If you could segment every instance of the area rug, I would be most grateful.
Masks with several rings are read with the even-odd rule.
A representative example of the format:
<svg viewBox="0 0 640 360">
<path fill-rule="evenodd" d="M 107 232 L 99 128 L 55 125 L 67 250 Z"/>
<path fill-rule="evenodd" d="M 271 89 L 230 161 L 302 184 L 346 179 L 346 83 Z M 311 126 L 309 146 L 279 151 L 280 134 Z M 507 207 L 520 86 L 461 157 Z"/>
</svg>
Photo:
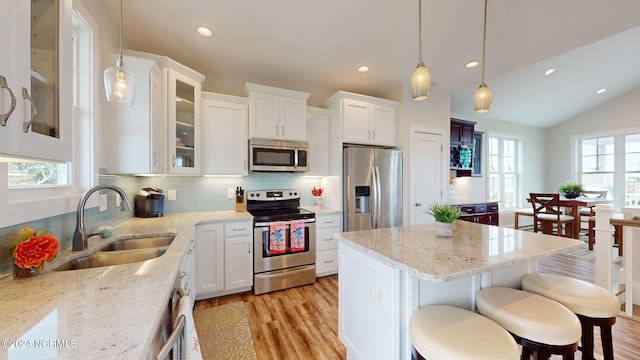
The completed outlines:
<svg viewBox="0 0 640 360">
<path fill-rule="evenodd" d="M 219 306 L 195 310 L 193 314 L 195 324 L 201 348 L 203 359 L 211 360 L 236 359 L 257 359 L 247 316 L 242 302 L 236 302 Z"/>
</svg>

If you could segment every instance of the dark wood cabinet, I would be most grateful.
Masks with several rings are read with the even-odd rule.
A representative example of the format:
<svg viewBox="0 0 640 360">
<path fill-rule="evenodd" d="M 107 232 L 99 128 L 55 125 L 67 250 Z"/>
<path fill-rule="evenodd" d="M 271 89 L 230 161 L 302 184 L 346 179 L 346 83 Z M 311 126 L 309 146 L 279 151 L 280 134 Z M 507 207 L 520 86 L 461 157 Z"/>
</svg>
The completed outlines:
<svg viewBox="0 0 640 360">
<path fill-rule="evenodd" d="M 460 220 L 484 224 L 499 226 L 499 207 L 497 202 L 491 202 L 487 203 L 463 204 L 455 205 L 460 208 L 462 213 Z"/>
<path fill-rule="evenodd" d="M 456 176 L 471 176 L 474 168 L 474 159 L 473 159 L 475 140 L 475 134 L 474 130 L 476 122 L 451 118 L 450 125 L 450 170 L 456 170 Z"/>
<path fill-rule="evenodd" d="M 464 145 L 473 146 L 473 141 L 475 122 L 470 121 L 451 118 L 450 127 L 450 145 Z"/>
</svg>

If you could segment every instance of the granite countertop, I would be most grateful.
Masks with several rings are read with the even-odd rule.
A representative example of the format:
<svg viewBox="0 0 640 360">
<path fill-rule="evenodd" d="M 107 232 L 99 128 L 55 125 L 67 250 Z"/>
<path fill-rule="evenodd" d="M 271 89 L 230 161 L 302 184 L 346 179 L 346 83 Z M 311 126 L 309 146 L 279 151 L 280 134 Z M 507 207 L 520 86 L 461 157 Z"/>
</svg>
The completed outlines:
<svg viewBox="0 0 640 360">
<path fill-rule="evenodd" d="M 45 263 L 45 271 L 34 278 L 15 280 L 10 277 L 0 281 L 0 297 L 2 301 L 0 316 L 3 325 L 0 329 L 0 338 L 3 342 L 0 348 L 0 359 L 26 359 L 28 354 L 38 354 L 37 358 L 60 359 L 145 359 L 162 314 L 174 286 L 185 251 L 195 231 L 195 225 L 210 222 L 252 220 L 248 212 L 218 211 L 213 212 L 172 214 L 161 218 L 133 218 L 116 227 L 111 238 L 102 240 L 97 236 L 90 238 L 88 249 L 82 252 L 62 251 L 52 263 Z M 101 247 L 122 237 L 177 234 L 165 254 L 157 258 L 139 263 L 70 271 L 51 271 L 59 264 L 69 259 L 84 256 L 96 251 Z M 17 348 L 8 348 L 12 343 Z"/>
<path fill-rule="evenodd" d="M 431 282 L 440 283 L 510 266 L 578 248 L 584 245 L 582 241 L 554 236 L 516 230 L 507 228 L 461 221 L 455 221 L 453 229 L 453 238 L 436 237 L 434 224 L 388 228 L 341 233 L 335 234 L 342 245 L 349 246 L 391 266 L 410 272 L 420 279 Z"/>
<path fill-rule="evenodd" d="M 341 211 L 332 208 L 322 207 L 306 206 L 302 206 L 302 208 L 313 212 L 319 215 L 341 213 Z"/>
<path fill-rule="evenodd" d="M 498 201 L 487 200 L 477 199 L 451 199 L 449 203 L 452 205 L 467 205 L 482 204 L 493 203 L 497 203 Z"/>
</svg>

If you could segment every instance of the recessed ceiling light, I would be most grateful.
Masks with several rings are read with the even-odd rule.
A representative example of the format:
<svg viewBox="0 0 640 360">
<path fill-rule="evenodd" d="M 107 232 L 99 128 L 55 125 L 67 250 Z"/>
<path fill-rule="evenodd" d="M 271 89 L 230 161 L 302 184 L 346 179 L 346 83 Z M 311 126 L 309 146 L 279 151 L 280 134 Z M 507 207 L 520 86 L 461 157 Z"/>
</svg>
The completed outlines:
<svg viewBox="0 0 640 360">
<path fill-rule="evenodd" d="M 479 64 L 480 63 L 476 60 L 472 60 L 465 64 L 465 67 L 468 68 L 473 68 L 478 66 Z"/>
<path fill-rule="evenodd" d="M 544 76 L 548 76 L 554 73 L 555 71 L 555 69 L 554 68 L 550 68 L 544 72 Z"/>
<path fill-rule="evenodd" d="M 369 71 L 369 70 L 368 66 L 360 66 L 358 69 L 359 72 L 363 73 Z"/>
<path fill-rule="evenodd" d="M 599 95 L 607 91 L 607 89 L 606 88 L 602 88 L 600 89 L 595 93 Z"/>
<path fill-rule="evenodd" d="M 197 30 L 198 34 L 205 37 L 210 37 L 212 36 L 212 32 L 209 28 L 203 27 L 198 27 Z"/>
</svg>

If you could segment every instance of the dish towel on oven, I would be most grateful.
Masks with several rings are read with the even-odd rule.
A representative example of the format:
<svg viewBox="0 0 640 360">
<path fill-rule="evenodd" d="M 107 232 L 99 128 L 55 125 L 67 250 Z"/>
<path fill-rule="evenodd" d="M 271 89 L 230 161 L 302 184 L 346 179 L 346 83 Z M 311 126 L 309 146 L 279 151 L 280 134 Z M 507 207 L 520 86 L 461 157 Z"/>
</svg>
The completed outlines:
<svg viewBox="0 0 640 360">
<path fill-rule="evenodd" d="M 292 252 L 297 252 L 305 250 L 305 225 L 304 220 L 292 220 L 290 223 L 290 246 Z"/>
<path fill-rule="evenodd" d="M 189 296 L 183 296 L 179 301 L 177 313 L 176 324 L 180 316 L 184 316 L 185 321 L 184 324 L 184 328 L 180 336 L 178 341 L 174 347 L 173 358 L 175 360 L 202 360 L 202 356 L 196 329 L 193 317 L 193 313 L 192 302 Z"/>
<path fill-rule="evenodd" d="M 272 222 L 269 224 L 270 230 L 269 254 L 282 254 L 286 252 L 285 235 L 285 222 Z"/>
</svg>

